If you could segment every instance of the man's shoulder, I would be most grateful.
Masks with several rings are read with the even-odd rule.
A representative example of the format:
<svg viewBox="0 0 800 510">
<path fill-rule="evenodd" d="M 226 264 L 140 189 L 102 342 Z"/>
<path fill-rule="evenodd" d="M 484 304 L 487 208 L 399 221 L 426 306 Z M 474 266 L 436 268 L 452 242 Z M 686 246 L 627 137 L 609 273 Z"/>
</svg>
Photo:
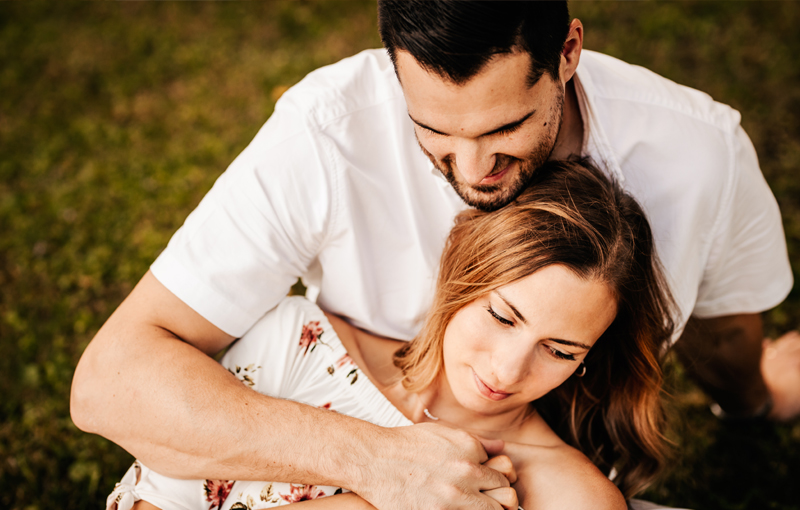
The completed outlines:
<svg viewBox="0 0 800 510">
<path fill-rule="evenodd" d="M 589 50 L 582 52 L 578 76 L 590 101 L 602 108 L 606 106 L 618 111 L 627 107 L 639 115 L 670 116 L 673 122 L 677 120 L 690 123 L 696 122 L 705 124 L 714 129 L 730 132 L 735 130 L 741 119 L 739 112 L 727 105 L 716 101 L 708 93 L 679 84 L 644 67 L 627 63 L 614 57 Z M 624 123 L 623 114 L 614 117 Z"/>
<path fill-rule="evenodd" d="M 330 65 L 325 66 L 313 71 L 284 94 L 276 105 L 276 109 L 291 108 L 305 116 L 308 121 L 320 127 L 336 119 L 404 98 L 388 54 L 384 49 L 369 49 Z"/>
</svg>

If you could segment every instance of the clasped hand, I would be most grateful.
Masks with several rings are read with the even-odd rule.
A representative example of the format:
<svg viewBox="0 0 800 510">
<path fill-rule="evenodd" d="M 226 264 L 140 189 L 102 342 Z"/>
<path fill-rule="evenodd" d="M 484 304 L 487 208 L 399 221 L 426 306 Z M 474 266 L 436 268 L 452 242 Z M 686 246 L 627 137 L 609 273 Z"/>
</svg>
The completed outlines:
<svg viewBox="0 0 800 510">
<path fill-rule="evenodd" d="M 373 453 L 374 461 L 353 490 L 380 510 L 516 510 L 518 506 L 516 491 L 509 486 L 516 481 L 516 472 L 508 457 L 500 454 L 505 444 L 499 440 L 481 440 L 463 431 L 436 424 L 425 423 L 387 430 L 383 451 Z"/>
</svg>

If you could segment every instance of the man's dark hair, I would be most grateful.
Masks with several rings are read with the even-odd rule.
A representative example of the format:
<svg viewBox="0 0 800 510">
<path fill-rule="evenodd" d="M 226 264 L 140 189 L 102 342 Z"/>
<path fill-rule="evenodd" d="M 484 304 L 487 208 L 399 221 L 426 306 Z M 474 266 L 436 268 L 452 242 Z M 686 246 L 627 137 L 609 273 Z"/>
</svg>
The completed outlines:
<svg viewBox="0 0 800 510">
<path fill-rule="evenodd" d="M 526 51 L 531 56 L 530 85 L 535 84 L 545 71 L 558 81 L 561 52 L 568 33 L 570 20 L 566 1 L 480 1 L 444 0 L 378 0 L 379 28 L 382 40 L 396 68 L 396 57 L 398 49 L 408 51 L 422 67 L 458 84 L 463 84 L 476 75 L 493 56 L 520 50 Z"/>
</svg>

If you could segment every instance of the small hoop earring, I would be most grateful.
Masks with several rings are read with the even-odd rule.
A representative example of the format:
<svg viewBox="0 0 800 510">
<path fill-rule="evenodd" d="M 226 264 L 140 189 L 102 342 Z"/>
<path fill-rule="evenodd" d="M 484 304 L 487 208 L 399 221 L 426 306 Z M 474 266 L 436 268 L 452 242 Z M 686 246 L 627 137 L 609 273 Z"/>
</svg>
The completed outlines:
<svg viewBox="0 0 800 510">
<path fill-rule="evenodd" d="M 581 378 L 586 374 L 587 368 L 586 370 L 586 365 L 582 362 L 581 361 L 580 367 L 576 370 L 575 375 L 580 378 Z"/>
</svg>

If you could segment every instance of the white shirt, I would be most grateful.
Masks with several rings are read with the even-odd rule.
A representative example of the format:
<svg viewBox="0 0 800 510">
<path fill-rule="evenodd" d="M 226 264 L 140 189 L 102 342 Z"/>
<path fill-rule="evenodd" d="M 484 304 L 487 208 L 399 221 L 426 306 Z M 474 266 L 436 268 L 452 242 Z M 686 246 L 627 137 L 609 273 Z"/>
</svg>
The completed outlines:
<svg viewBox="0 0 800 510">
<path fill-rule="evenodd" d="M 150 270 L 162 284 L 208 320 L 230 335 L 239 337 L 284 296 L 298 277 L 317 291 L 321 308 L 350 318 L 353 324 L 384 336 L 410 340 L 418 330 L 432 296 L 440 255 L 455 215 L 466 206 L 418 148 L 399 83 L 385 50 L 369 50 L 313 72 L 279 99 L 273 115 L 180 228 Z M 644 207 L 653 228 L 657 249 L 680 310 L 681 327 L 692 313 L 701 317 L 765 311 L 781 302 L 793 286 L 779 210 L 758 166 L 755 150 L 740 125 L 738 112 L 700 92 L 676 84 L 645 69 L 590 51 L 583 51 L 575 82 L 585 129 L 583 152 L 620 182 Z"/>
</svg>

